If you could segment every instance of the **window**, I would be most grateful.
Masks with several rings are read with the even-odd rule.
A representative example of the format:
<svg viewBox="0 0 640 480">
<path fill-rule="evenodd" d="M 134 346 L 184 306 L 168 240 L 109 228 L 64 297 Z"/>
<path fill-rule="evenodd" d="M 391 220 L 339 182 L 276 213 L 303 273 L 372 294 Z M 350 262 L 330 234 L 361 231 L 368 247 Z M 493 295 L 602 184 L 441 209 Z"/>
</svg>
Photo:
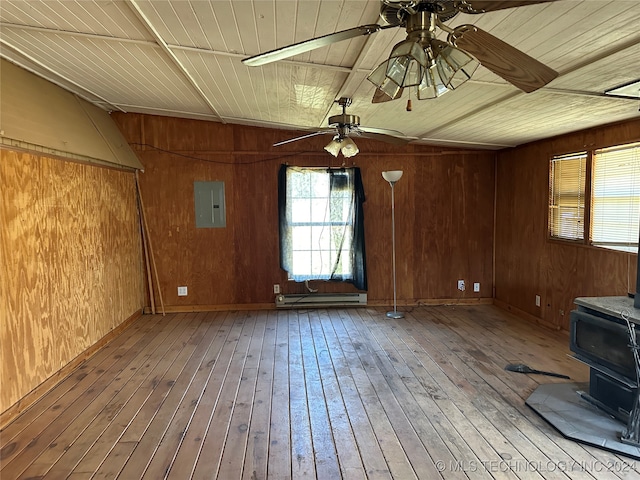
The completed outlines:
<svg viewBox="0 0 640 480">
<path fill-rule="evenodd" d="M 552 237 L 570 240 L 580 240 L 584 238 L 585 193 L 586 164 L 587 154 L 583 153 L 554 157 L 551 162 L 550 199 L 550 209 L 549 213 L 550 231 Z"/>
<path fill-rule="evenodd" d="M 630 146 L 616 147 L 598 150 L 594 154 L 592 196 L 592 213 L 591 236 L 592 244 L 610 248 L 636 252 L 639 238 L 640 208 L 640 143 Z"/>
<path fill-rule="evenodd" d="M 626 145 L 554 157 L 550 163 L 549 231 L 552 238 L 578 241 L 601 247 L 633 252 L 637 252 L 638 246 L 640 215 L 640 143 Z"/>
<path fill-rule="evenodd" d="M 281 166 L 279 182 L 280 247 L 282 269 L 287 271 L 290 279 L 295 281 L 320 280 L 346 281 L 354 283 L 358 288 L 366 290 L 366 277 L 364 261 L 364 233 L 362 204 L 364 197 L 359 168 L 332 169 L 322 168 L 305 168 Z"/>
</svg>

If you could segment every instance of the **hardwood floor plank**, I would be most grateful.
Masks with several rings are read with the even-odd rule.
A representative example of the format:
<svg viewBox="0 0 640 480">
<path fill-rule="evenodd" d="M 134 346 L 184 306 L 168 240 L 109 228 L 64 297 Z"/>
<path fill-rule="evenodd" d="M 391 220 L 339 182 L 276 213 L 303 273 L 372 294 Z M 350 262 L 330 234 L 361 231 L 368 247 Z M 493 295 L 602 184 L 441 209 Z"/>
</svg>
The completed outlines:
<svg viewBox="0 0 640 480">
<path fill-rule="evenodd" d="M 354 378 L 352 374 L 351 367 L 355 368 L 356 364 L 350 364 L 342 349 L 339 339 L 333 327 L 332 316 L 328 316 L 322 326 L 324 337 L 327 343 L 328 351 L 335 369 L 336 377 L 347 415 L 347 419 L 353 432 L 360 456 L 361 462 L 368 479 L 391 479 L 391 473 L 389 469 L 365 407 L 361 398 Z M 338 453 L 342 454 L 342 448 Z"/>
<path fill-rule="evenodd" d="M 152 316 L 136 323 L 84 362 L 73 372 L 17 417 L 0 432 L 1 458 L 8 463 L 25 446 L 13 441 L 16 436 L 28 436 L 33 433 L 23 431 L 29 426 L 36 431 L 41 431 L 63 411 L 65 407 L 84 392 L 103 375 L 109 375 L 113 368 L 118 368 L 117 365 L 126 365 L 132 354 L 124 358 L 125 354 L 135 348 L 136 343 L 140 346 L 147 342 L 144 336 L 154 328 L 161 320 L 162 316 Z"/>
<path fill-rule="evenodd" d="M 0 432 L 0 474 L 1 478 L 89 479 L 294 479 L 306 477 L 321 479 L 492 479 L 615 480 L 640 478 L 640 462 L 566 439 L 523 403 L 537 385 L 565 380 L 504 371 L 506 363 L 530 363 L 537 368 L 566 373 L 578 381 L 587 379 L 587 368 L 568 357 L 567 336 L 531 325 L 490 305 L 407 308 L 403 319 L 389 319 L 382 308 L 207 312 L 142 317 L 53 388 Z"/>
<path fill-rule="evenodd" d="M 290 376 L 289 347 L 289 322 L 288 317 L 289 311 L 277 311 L 276 347 L 275 351 L 270 429 L 267 473 L 269 478 L 274 478 L 286 480 L 291 479 L 292 475 L 290 400 L 289 393 L 290 387 L 289 380 Z"/>
<path fill-rule="evenodd" d="M 94 479 L 99 479 L 110 480 L 118 477 L 119 473 L 134 451 L 138 446 L 137 442 L 118 442 L 109 453 L 105 460 L 94 474 L 89 478 Z"/>
<path fill-rule="evenodd" d="M 210 312 L 203 323 L 207 326 L 207 333 L 199 344 L 184 370 L 184 374 L 179 377 L 175 384 L 171 394 L 162 406 L 166 413 L 160 412 L 153 421 L 159 424 L 154 430 L 159 431 L 164 424 L 164 430 L 156 440 L 160 439 L 159 443 L 144 472 L 144 477 L 157 479 L 166 477 L 191 421 L 194 409 L 201 398 L 210 373 L 210 368 L 219 354 L 231 328 L 231 323 L 227 320 L 225 312 Z M 154 442 L 150 442 L 147 446 L 142 445 L 143 448 L 155 448 Z M 152 437 L 145 432 L 145 437 Z"/>
<path fill-rule="evenodd" d="M 180 322 L 175 321 L 166 323 L 164 327 L 151 341 L 151 348 L 143 350 L 137 355 L 133 351 L 131 356 L 124 356 L 117 361 L 112 368 L 110 375 L 103 375 L 78 396 L 71 396 L 64 399 L 38 418 L 39 422 L 48 417 L 53 417 L 43 430 L 40 423 L 36 422 L 25 429 L 22 436 L 26 433 L 33 436 L 31 440 L 24 448 L 19 457 L 12 460 L 3 465 L 0 475 L 10 478 L 18 478 L 38 456 L 51 447 L 57 437 L 63 432 L 68 431 L 72 437 L 76 431 L 86 428 L 86 424 L 99 415 L 103 408 L 116 393 L 124 385 L 133 377 L 139 374 L 137 369 L 130 370 L 126 368 L 132 361 L 149 360 L 146 368 L 150 368 L 162 358 L 163 352 L 158 347 L 169 338 L 170 343 L 174 342 L 177 335 L 170 337 L 176 330 L 182 332 Z M 114 379 L 111 375 L 115 374 L 118 376 Z M 55 408 L 58 404 L 62 408 Z"/>
<path fill-rule="evenodd" d="M 411 332 L 411 336 L 406 336 L 401 332 L 394 331 L 398 337 L 392 340 L 394 344 L 399 345 L 398 349 L 403 360 L 409 364 L 413 363 L 412 355 L 418 347 L 418 343 L 416 342 L 414 337 L 419 333 L 423 324 L 411 319 L 411 315 L 407 315 L 407 319 L 396 322 L 402 330 Z M 472 402 L 483 394 L 495 398 L 496 403 L 494 405 L 506 410 L 510 413 L 515 411 L 504 398 L 489 385 L 482 387 L 480 382 L 471 377 L 474 384 L 478 386 L 479 396 L 472 398 Z M 512 393 L 511 398 L 512 401 L 520 402 L 520 398 L 516 395 Z M 491 374 L 486 374 L 485 379 L 488 378 L 495 382 L 496 377 Z M 545 438 L 545 445 L 550 442 L 548 438 Z M 563 453 L 560 449 L 554 453 Z M 510 418 L 514 415 L 506 413 Z M 501 388 L 504 392 L 504 383 Z M 407 348 L 402 348 L 403 344 Z M 529 411 L 525 413 L 533 413 Z M 480 408 L 481 412 L 484 409 Z"/>
<path fill-rule="evenodd" d="M 333 428 L 330 422 L 325 391 L 318 364 L 318 353 L 315 348 L 312 333 L 311 323 L 320 321 L 312 312 L 308 311 L 303 315 L 299 315 L 299 329 L 301 344 L 303 368 L 307 394 L 309 418 L 310 423 L 316 474 L 318 478 L 339 478 L 341 474 L 336 448 L 332 434 Z"/>
<path fill-rule="evenodd" d="M 48 478 L 59 478 L 70 469 L 92 473 L 98 469 L 102 461 L 113 453 L 105 448 L 112 445 L 117 449 L 119 443 L 137 444 L 142 434 L 134 435 L 130 432 L 136 428 L 146 430 L 153 412 L 157 412 L 162 403 L 174 386 L 176 376 L 183 369 L 186 362 L 193 353 L 195 346 L 203 337 L 207 330 L 199 328 L 205 315 L 201 314 L 190 320 L 182 320 L 184 329 L 173 343 L 166 342 L 164 346 L 168 347 L 161 358 L 150 371 L 142 367 L 115 395 L 108 403 L 100 414 L 93 419 L 81 435 L 70 443 L 64 455 L 59 458 L 47 474 Z M 95 438 L 101 438 L 101 442 L 96 445 Z M 140 414 L 147 411 L 147 415 Z M 125 439 L 128 434 L 131 438 Z"/>
<path fill-rule="evenodd" d="M 309 340 L 313 342 L 315 356 L 317 363 L 319 379 L 322 384 L 322 391 L 326 404 L 328 418 L 327 422 L 330 427 L 329 434 L 333 436 L 335 444 L 335 455 L 339 463 L 340 475 L 336 472 L 332 473 L 333 478 L 360 479 L 366 478 L 363 462 L 349 417 L 344 398 L 341 391 L 335 366 L 332 360 L 329 347 L 323 331 L 322 325 L 329 322 L 329 313 L 325 310 L 309 311 L 310 328 L 307 333 Z"/>
<path fill-rule="evenodd" d="M 274 310 L 265 314 L 264 320 L 265 324 L 262 342 L 262 350 L 260 355 L 258 376 L 256 385 L 252 416 L 248 431 L 248 439 L 244 463 L 242 468 L 243 480 L 254 480 L 267 478 L 268 458 L 269 450 L 271 414 L 274 380 L 274 371 L 276 347 L 277 314 Z"/>
<path fill-rule="evenodd" d="M 221 458 L 218 474 L 218 478 L 225 479 L 241 479 L 243 475 L 243 469 L 249 435 L 249 427 L 252 423 L 253 409 L 255 404 L 256 388 L 259 372 L 259 366 L 262 353 L 262 348 L 265 335 L 265 314 L 252 312 L 251 316 L 256 316 L 256 323 L 247 352 L 236 397 L 233 402 L 232 413 L 229 421 L 228 432 Z"/>
<path fill-rule="evenodd" d="M 456 402 L 460 402 L 462 398 L 460 394 L 468 395 L 468 401 L 474 408 L 468 406 L 464 407 L 466 417 L 475 419 L 474 424 L 477 430 L 485 435 L 489 434 L 493 435 L 492 442 L 501 441 L 502 437 L 515 449 L 514 452 L 527 452 L 527 456 L 540 464 L 545 464 L 549 459 L 541 455 L 538 449 L 525 438 L 521 437 L 518 430 L 508 428 L 508 422 L 504 422 L 498 413 L 489 408 L 487 404 L 483 404 L 483 394 L 479 389 L 482 382 L 477 382 L 468 366 L 458 360 L 452 352 L 448 350 L 437 340 L 432 337 L 432 342 L 437 342 L 436 346 L 440 348 L 440 352 L 450 365 L 465 375 L 474 386 L 475 390 L 471 396 L 462 389 L 456 397 Z M 547 478 L 566 478 L 565 473 L 553 471 L 547 473 Z M 397 328 L 386 328 L 387 332 L 393 340 L 397 340 Z M 503 458 L 521 460 L 521 456 L 513 457 L 513 452 L 504 453 L 498 452 Z M 391 342 L 396 348 L 403 350 L 402 342 Z M 400 322 L 393 322 L 394 326 Z"/>
<path fill-rule="evenodd" d="M 236 321 L 236 313 L 228 312 L 220 317 L 216 316 L 216 321 L 222 323 L 198 368 L 196 375 L 197 382 L 193 383 L 193 390 L 189 392 L 189 400 L 181 404 L 184 410 L 183 415 L 187 422 L 182 429 L 182 435 L 168 471 L 168 478 L 189 478 L 192 474 L 199 456 L 203 438 L 207 431 L 209 420 L 217 402 L 224 378 L 229 368 L 233 352 L 240 337 L 244 325 L 243 321 Z M 136 465 L 132 465 L 128 473 L 124 471 L 121 475 L 134 473 Z M 137 473 L 142 476 L 141 472 Z"/>
<path fill-rule="evenodd" d="M 432 398 L 435 404 L 449 422 L 454 426 L 455 430 L 473 452 L 471 457 L 461 457 L 470 461 L 499 463 L 502 458 L 496 448 L 509 450 L 509 446 L 498 438 L 486 438 L 482 433 L 467 416 L 473 410 L 464 399 L 462 392 L 469 392 L 469 382 L 460 382 L 459 374 L 433 347 L 428 341 L 420 342 L 420 348 L 414 354 L 418 361 L 414 363 L 407 363 L 412 367 L 413 373 L 426 390 L 428 396 Z M 518 478 L 511 472 L 489 472 L 496 478 Z M 492 444 L 492 440 L 496 441 L 496 444 Z M 453 378 L 448 376 L 453 374 Z"/>
<path fill-rule="evenodd" d="M 388 356 L 388 362 L 380 362 L 380 367 L 382 372 L 419 437 L 425 445 L 435 463 L 440 462 L 445 465 L 454 465 L 457 458 L 462 458 L 464 449 L 468 459 L 478 460 L 468 448 L 461 449 L 460 445 L 465 443 L 464 439 L 455 430 L 440 410 L 435 402 L 426 400 L 429 396 L 427 391 L 422 388 L 409 365 L 413 363 L 413 354 L 404 344 L 394 342 L 395 327 L 386 325 L 394 321 L 376 321 L 361 314 L 366 323 L 364 328 L 368 328 L 380 347 Z M 450 469 L 439 472 L 445 478 L 483 478 L 492 478 L 487 472 L 479 471 L 464 472 Z"/>
<path fill-rule="evenodd" d="M 308 397 L 306 386 L 302 354 L 302 344 L 300 336 L 300 317 L 305 315 L 305 311 L 298 312 L 290 311 L 288 316 L 289 328 L 289 396 L 291 431 L 291 460 L 292 478 L 310 477 L 315 478 L 316 476 Z"/>
<path fill-rule="evenodd" d="M 229 367 L 222 381 L 222 386 L 215 409 L 211 413 L 204 438 L 200 444 L 201 450 L 192 475 L 193 479 L 204 479 L 217 478 L 224 446 L 229 433 L 230 421 L 240 386 L 242 382 L 242 374 L 247 361 L 247 355 L 256 322 L 255 316 L 250 316 L 248 312 L 237 312 L 238 318 L 235 323 L 242 322 L 242 330 L 231 357 Z"/>
<path fill-rule="evenodd" d="M 456 355 L 466 357 L 466 362 L 463 362 L 467 367 L 474 364 L 474 359 L 466 353 L 466 348 L 460 348 L 460 340 L 457 336 L 460 330 L 456 329 L 451 330 L 443 328 L 442 333 L 450 332 L 447 335 L 451 336 L 450 342 L 452 353 L 455 349 Z M 557 434 L 557 433 L 525 406 L 523 401 L 520 396 L 511 391 L 511 396 L 510 400 L 516 404 L 522 404 L 522 414 L 527 415 L 540 423 L 543 428 L 547 428 L 551 432 Z M 506 378 L 502 369 L 494 366 L 496 375 L 486 374 L 484 379 L 489 378 L 493 387 L 500 387 L 501 382 L 497 378 Z M 500 398 L 496 400 L 499 404 L 497 408 L 501 411 L 509 408 L 512 403 L 504 401 L 504 397 Z M 534 458 L 535 456 L 532 451 L 527 458 L 531 457 L 531 460 L 537 464 L 545 465 L 547 461 L 545 458 Z M 495 388 L 488 388 L 487 384 L 480 381 L 474 381 L 475 383 L 493 394 L 495 393 Z M 554 461 L 566 461 L 567 457 L 562 453 L 560 457 L 557 450 L 554 455 L 549 458 L 554 458 Z M 438 338 L 440 333 L 432 331 L 427 335 L 431 342 Z M 546 448 L 551 441 L 547 438 L 546 441 L 535 443 L 542 448 Z M 590 474 L 578 473 L 578 478 L 591 478 Z M 524 464 L 520 459 L 516 459 L 516 464 Z M 473 374 L 466 372 L 469 378 L 473 379 Z M 568 443 L 572 445 L 579 445 L 573 442 Z M 453 362 L 456 362 L 455 358 L 451 357 Z M 506 391 L 503 386 L 500 391 Z M 412 325 L 412 332 L 416 331 Z M 448 347 L 440 347 L 445 350 Z M 551 472 L 546 475 L 554 475 Z M 564 472 L 565 476 L 568 473 Z"/>
<path fill-rule="evenodd" d="M 371 367 L 371 363 L 362 360 L 359 355 L 358 350 L 367 349 L 364 339 L 351 338 L 344 324 L 352 321 L 349 314 L 343 311 L 339 311 L 337 317 L 332 316 L 332 323 L 347 361 L 359 395 L 364 406 L 378 443 L 384 455 L 388 467 L 393 478 L 409 479 L 418 477 L 410 461 L 394 428 L 392 419 L 388 417 L 377 392 L 376 387 L 368 375 L 366 369 Z"/>
<path fill-rule="evenodd" d="M 513 421 L 519 421 L 521 425 L 524 419 L 530 420 L 535 428 L 527 428 L 521 429 L 528 438 L 535 437 L 533 441 L 541 450 L 556 447 L 546 456 L 569 465 L 577 458 L 585 464 L 595 464 L 599 462 L 603 465 L 625 461 L 615 458 L 614 454 L 559 438 L 556 431 L 531 411 L 519 397 L 519 389 L 513 386 L 513 376 L 508 375 L 496 365 L 489 369 L 485 368 L 487 363 L 480 365 L 478 360 L 470 355 L 467 348 L 457 350 L 456 355 L 467 365 L 475 367 L 474 372 L 481 378 L 478 382 L 487 393 L 487 398 L 497 404 L 497 408 L 501 411 L 512 409 L 512 413 L 506 417 Z M 567 365 L 573 365 L 575 361 L 565 356 L 560 356 L 557 365 L 563 367 Z M 565 472 L 569 477 L 586 478 L 593 478 L 588 473 L 580 472 Z M 598 478 L 606 478 L 611 479 L 620 478 L 613 472 L 603 471 L 598 473 Z M 456 344 L 458 339 L 452 336 L 452 330 L 443 330 L 443 334 L 452 342 Z M 466 315 L 460 316 L 450 312 L 446 317 L 457 318 L 463 322 L 470 317 Z M 495 392 L 502 392 L 501 397 L 496 397 Z M 562 445 L 566 453 L 555 444 Z M 476 341 L 482 343 L 481 339 L 476 336 Z M 547 431 L 547 439 L 542 436 Z M 516 375 L 516 380 L 523 375 Z M 559 344 L 556 349 L 562 349 Z"/>
<path fill-rule="evenodd" d="M 471 417 L 475 426 L 486 438 L 488 431 L 492 431 L 492 442 L 501 441 L 510 445 L 519 453 L 526 452 L 528 457 L 538 464 L 545 465 L 550 459 L 546 456 L 519 430 L 513 427 L 504 417 L 497 407 L 485 400 L 485 394 L 481 389 L 481 382 L 476 381 L 471 369 L 468 369 L 466 374 L 472 383 L 478 387 L 476 394 L 468 399 L 475 408 Z M 550 471 L 545 474 L 545 478 L 567 479 L 566 475 L 559 471 Z M 513 457 L 511 452 L 499 452 L 503 460 L 514 460 L 519 461 L 524 460 L 522 456 Z M 450 359 L 451 363 L 460 370 L 467 366 L 455 359 Z M 468 406 L 465 410 L 465 416 L 470 417 Z"/>
<path fill-rule="evenodd" d="M 351 331 L 352 338 L 362 338 L 369 347 L 360 349 L 359 353 L 364 362 L 370 365 L 368 373 L 374 384 L 385 410 L 391 419 L 404 450 L 419 478 L 435 478 L 441 476 L 435 465 L 435 461 L 444 462 L 452 460 L 446 447 L 434 433 L 432 426 L 424 422 L 416 428 L 405 408 L 414 403 L 400 383 L 394 383 L 396 376 L 391 373 L 393 369 L 392 362 L 386 351 L 376 340 L 371 331 L 376 328 L 378 323 L 387 322 L 386 316 L 371 316 L 366 310 L 353 310 L 348 327 Z M 428 433 L 423 437 L 417 432 Z M 380 392 L 388 392 L 381 396 Z"/>
</svg>

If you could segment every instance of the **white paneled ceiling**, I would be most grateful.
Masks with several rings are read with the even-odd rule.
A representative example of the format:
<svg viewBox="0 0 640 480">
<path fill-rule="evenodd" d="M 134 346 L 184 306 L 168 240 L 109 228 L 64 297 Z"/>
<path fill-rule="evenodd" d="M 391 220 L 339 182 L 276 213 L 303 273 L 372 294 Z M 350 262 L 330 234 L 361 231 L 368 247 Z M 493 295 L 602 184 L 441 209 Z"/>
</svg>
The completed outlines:
<svg viewBox="0 0 640 480">
<path fill-rule="evenodd" d="M 248 67 L 241 63 L 242 58 L 300 41 L 365 24 L 379 23 L 380 1 L 346 0 L 4 0 L 0 1 L 0 55 L 105 109 L 205 119 L 222 122 L 297 129 L 326 128 L 328 116 L 340 113 L 333 101 L 345 95 L 354 99 L 348 111 L 361 117 L 362 126 L 399 130 L 416 142 L 498 149 L 585 128 L 638 117 L 640 98 L 617 98 L 604 95 L 604 91 L 640 79 L 640 0 L 562 0 L 473 15 L 459 13 L 446 25 L 475 24 L 559 72 L 559 77 L 538 91 L 526 94 L 481 66 L 467 83 L 437 99 L 414 101 L 412 112 L 406 111 L 407 92 L 402 99 L 380 104 L 371 104 L 374 87 L 365 77 L 386 58 L 392 46 L 407 36 L 404 28 L 392 28 L 338 43 L 260 67 Z"/>
</svg>

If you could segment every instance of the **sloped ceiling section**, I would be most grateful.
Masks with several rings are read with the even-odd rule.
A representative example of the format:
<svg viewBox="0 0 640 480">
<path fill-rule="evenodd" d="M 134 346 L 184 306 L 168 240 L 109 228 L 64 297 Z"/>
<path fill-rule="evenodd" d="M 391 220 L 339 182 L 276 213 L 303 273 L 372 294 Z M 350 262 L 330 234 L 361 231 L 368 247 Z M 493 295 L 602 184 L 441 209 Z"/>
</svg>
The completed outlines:
<svg viewBox="0 0 640 480">
<path fill-rule="evenodd" d="M 80 161 L 138 169 L 144 168 L 106 111 L 31 73 L 4 60 L 0 60 L 0 143 L 3 145 Z"/>
<path fill-rule="evenodd" d="M 366 24 L 380 23 L 381 0 L 0 0 L 0 56 L 26 68 L 106 110 L 175 116 L 268 127 L 304 130 L 328 126 L 328 118 L 341 110 L 333 101 L 345 96 L 354 99 L 348 112 L 359 116 L 364 127 L 393 129 L 404 133 L 413 142 L 493 149 L 510 147 L 560 134 L 637 117 L 640 99 L 606 96 L 605 91 L 640 79 L 640 0 L 557 0 L 474 15 L 459 13 L 445 23 L 450 29 L 463 24 L 475 25 L 556 70 L 560 76 L 539 90 L 526 94 L 487 69 L 480 66 L 469 81 L 438 99 L 414 101 L 411 113 L 406 110 L 407 91 L 401 100 L 372 104 L 374 86 L 366 78 L 375 67 L 387 59 L 393 45 L 407 37 L 405 28 L 388 28 L 372 35 L 353 38 L 260 67 L 249 67 L 241 62 L 244 58 L 279 47 Z M 438 30 L 438 39 L 447 39 L 444 30 Z M 385 2 L 393 4 L 409 4 L 409 0 Z"/>
</svg>

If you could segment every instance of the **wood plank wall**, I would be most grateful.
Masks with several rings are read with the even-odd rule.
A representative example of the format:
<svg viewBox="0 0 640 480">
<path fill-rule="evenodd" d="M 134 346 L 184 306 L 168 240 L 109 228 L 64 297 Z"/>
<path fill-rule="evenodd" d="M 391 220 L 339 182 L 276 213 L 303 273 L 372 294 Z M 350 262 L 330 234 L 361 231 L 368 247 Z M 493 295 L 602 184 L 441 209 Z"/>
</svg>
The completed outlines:
<svg viewBox="0 0 640 480">
<path fill-rule="evenodd" d="M 169 307 L 188 310 L 234 305 L 274 305 L 273 284 L 280 284 L 284 293 L 306 292 L 303 285 L 287 281 L 286 273 L 279 268 L 277 208 L 277 172 L 281 163 L 304 166 L 341 166 L 342 155 L 336 160 L 322 149 L 330 138 L 321 136 L 273 148 L 274 142 L 297 136 L 296 132 L 145 115 L 116 113 L 112 116 L 146 167 L 140 178 L 164 300 Z M 412 304 L 432 301 L 492 298 L 493 209 L 495 153 L 409 145 L 400 147 L 365 139 L 356 139 L 361 152 L 351 160 L 362 169 L 365 192 L 365 230 L 370 304 L 389 304 L 393 299 L 391 249 L 391 193 L 389 184 L 380 177 L 383 170 L 403 169 L 406 173 L 396 186 L 396 212 L 398 303 Z M 227 229 L 195 229 L 193 181 L 225 181 Z M 320 291 L 355 291 L 352 286 L 341 284 L 319 284 Z M 464 293 L 456 290 L 457 279 L 465 279 L 469 287 Z M 177 286 L 188 286 L 188 297 L 177 297 Z M 481 292 L 473 293 L 472 282 L 481 282 Z"/>
<path fill-rule="evenodd" d="M 96 343 L 141 308 L 144 301 L 144 273 L 141 261 L 141 244 L 134 176 L 131 172 L 74 163 L 31 154 L 1 149 L 0 154 L 0 257 L 1 261 L 0 293 L 0 341 L 2 352 L 0 384 L 0 412 L 4 412 L 29 392 Z"/>
<path fill-rule="evenodd" d="M 569 311 L 574 308 L 573 301 L 576 297 L 587 296 L 624 295 L 635 290 L 637 259 L 636 255 L 548 239 L 549 159 L 554 155 L 632 142 L 640 139 L 640 119 L 627 122 L 578 132 L 500 152 L 498 156 L 497 179 L 496 242 L 495 266 L 496 302 L 527 315 L 532 319 L 556 328 L 569 329 Z M 541 295 L 541 307 L 535 307 L 535 295 Z"/>
</svg>

